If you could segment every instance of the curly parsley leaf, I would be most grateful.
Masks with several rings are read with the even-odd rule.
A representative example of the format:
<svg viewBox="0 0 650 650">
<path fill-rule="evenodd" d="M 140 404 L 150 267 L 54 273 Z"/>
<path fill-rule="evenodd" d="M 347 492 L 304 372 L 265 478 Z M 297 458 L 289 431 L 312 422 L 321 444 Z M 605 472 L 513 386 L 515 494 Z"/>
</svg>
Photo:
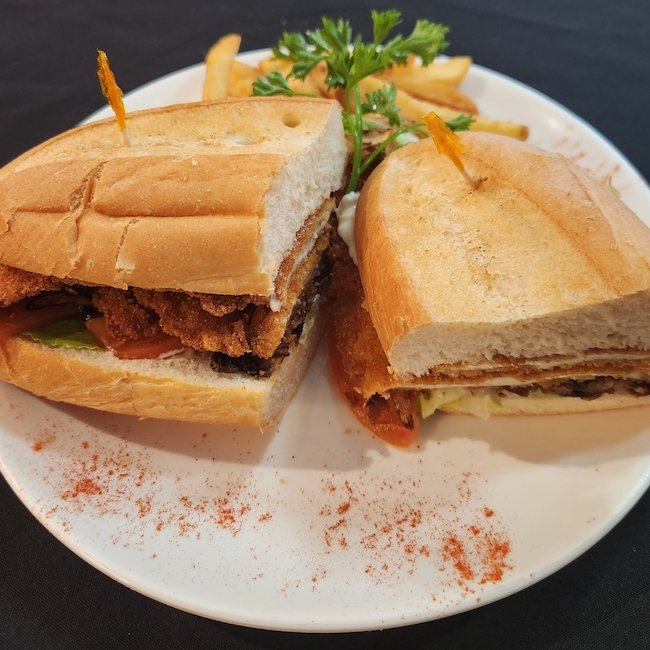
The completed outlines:
<svg viewBox="0 0 650 650">
<path fill-rule="evenodd" d="M 267 96 L 278 95 L 293 96 L 297 94 L 289 87 L 287 78 L 279 71 L 272 71 L 254 81 L 252 85 L 254 95 L 259 96 Z"/>
<path fill-rule="evenodd" d="M 293 65 L 290 75 L 297 79 L 304 79 L 318 63 L 322 60 L 322 56 L 315 50 L 305 36 L 296 32 L 285 32 L 276 46 L 272 48 L 273 56 L 278 59 L 291 61 Z"/>
<path fill-rule="evenodd" d="M 386 43 L 382 51 L 390 56 L 391 64 L 405 64 L 411 54 L 420 57 L 423 65 L 429 65 L 448 45 L 446 38 L 448 27 L 444 25 L 426 20 L 418 20 L 411 35 L 407 37 L 398 36 Z"/>
<path fill-rule="evenodd" d="M 403 123 L 399 110 L 396 104 L 397 91 L 394 84 L 381 86 L 378 90 L 366 95 L 366 102 L 361 104 L 361 110 L 363 114 L 373 113 L 386 117 L 391 126 L 401 126 Z"/>
<path fill-rule="evenodd" d="M 446 121 L 446 125 L 453 131 L 459 131 L 468 130 L 472 124 L 476 121 L 474 117 L 470 115 L 464 114 L 460 114 L 454 118 Z"/>
<path fill-rule="evenodd" d="M 388 35 L 397 25 L 401 23 L 401 13 L 397 10 L 394 9 L 381 12 L 374 10 L 371 11 L 371 16 L 373 24 L 373 41 L 375 45 L 378 45 L 384 41 Z"/>
<path fill-rule="evenodd" d="M 333 20 L 327 17 L 322 18 L 320 27 L 302 34 L 297 32 L 285 32 L 273 51 L 275 58 L 292 61 L 293 65 L 290 76 L 303 80 L 320 62 L 325 62 L 328 70 L 326 81 L 329 88 L 338 87 L 348 91 L 362 79 L 368 75 L 383 71 L 396 64 L 406 64 L 409 54 L 419 56 L 425 66 L 447 47 L 446 35 L 448 30 L 446 26 L 426 20 L 418 20 L 411 34 L 406 37 L 399 35 L 384 43 L 392 31 L 401 21 L 401 13 L 395 9 L 380 12 L 375 10 L 371 14 L 373 25 L 373 43 L 364 43 L 360 35 L 354 35 L 350 22 L 344 19 Z"/>
<path fill-rule="evenodd" d="M 418 20 L 409 35 L 390 35 L 401 22 L 401 12 L 394 9 L 384 11 L 371 11 L 373 40 L 369 43 L 363 41 L 361 35 L 355 34 L 349 21 L 341 18 L 335 20 L 323 16 L 320 27 L 304 32 L 285 32 L 273 50 L 273 54 L 277 59 L 291 61 L 293 66 L 287 77 L 304 80 L 315 67 L 324 64 L 327 69 L 325 83 L 329 89 L 342 89 L 343 121 L 345 132 L 351 137 L 354 144 L 351 176 L 347 191 L 355 190 L 362 175 L 383 150 L 402 134 L 420 130 L 422 125 L 404 125 L 396 103 L 397 96 L 395 86 L 387 86 L 367 95 L 363 103 L 358 85 L 365 77 L 382 72 L 393 66 L 406 64 L 410 55 L 419 57 L 423 65 L 429 65 L 447 46 L 447 26 L 427 20 Z M 387 119 L 389 125 L 395 131 L 363 159 L 363 132 L 377 128 L 377 122 L 363 117 L 369 114 L 378 114 Z M 294 95 L 287 78 L 275 71 L 254 82 L 253 89 L 255 95 Z"/>
</svg>

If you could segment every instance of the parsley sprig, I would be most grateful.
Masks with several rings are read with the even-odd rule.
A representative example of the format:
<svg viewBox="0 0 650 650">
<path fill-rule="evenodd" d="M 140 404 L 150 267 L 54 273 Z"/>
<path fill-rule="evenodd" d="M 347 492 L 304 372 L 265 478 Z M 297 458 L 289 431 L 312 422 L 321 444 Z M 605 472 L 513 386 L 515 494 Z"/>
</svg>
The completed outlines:
<svg viewBox="0 0 650 650">
<path fill-rule="evenodd" d="M 418 20 L 409 36 L 397 35 L 390 37 L 395 27 L 401 23 L 401 12 L 393 9 L 385 11 L 371 11 L 373 38 L 371 43 L 364 42 L 361 35 L 353 33 L 350 22 L 344 19 L 333 20 L 323 16 L 319 28 L 302 33 L 286 32 L 272 51 L 275 58 L 290 61 L 293 66 L 287 77 L 304 80 L 315 67 L 324 63 L 327 68 L 325 83 L 329 89 L 341 89 L 343 93 L 343 119 L 346 132 L 352 137 L 354 148 L 351 175 L 347 191 L 355 191 L 360 179 L 382 152 L 403 133 L 422 131 L 423 125 L 403 123 L 396 102 L 395 85 L 385 86 L 363 98 L 358 83 L 367 76 L 385 71 L 395 65 L 405 65 L 411 55 L 419 57 L 423 65 L 429 65 L 447 46 L 448 27 L 426 20 Z M 254 95 L 294 95 L 287 78 L 278 70 L 257 80 L 253 85 Z M 385 117 L 392 132 L 363 159 L 363 133 L 377 128 L 377 122 L 368 120 L 367 115 L 377 115 Z M 452 128 L 467 128 L 468 124 L 460 120 Z"/>
<path fill-rule="evenodd" d="M 354 113 L 344 111 L 343 116 L 344 131 L 352 137 L 354 143 L 352 168 L 347 190 L 349 192 L 355 191 L 360 179 L 382 153 L 403 134 L 409 132 L 420 132 L 424 133 L 422 124 L 405 124 L 396 105 L 396 91 L 395 84 L 382 86 L 377 90 L 366 95 L 366 102 L 361 102 L 359 86 L 354 88 L 356 109 Z M 392 132 L 363 159 L 363 132 L 385 128 L 375 120 L 369 121 L 364 118 L 368 115 L 377 115 L 385 117 Z"/>
</svg>

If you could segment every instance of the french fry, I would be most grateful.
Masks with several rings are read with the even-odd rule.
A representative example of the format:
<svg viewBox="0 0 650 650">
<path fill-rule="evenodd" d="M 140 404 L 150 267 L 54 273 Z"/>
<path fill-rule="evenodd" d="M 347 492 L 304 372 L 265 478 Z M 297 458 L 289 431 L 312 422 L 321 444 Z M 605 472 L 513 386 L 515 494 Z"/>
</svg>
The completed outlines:
<svg viewBox="0 0 650 650">
<path fill-rule="evenodd" d="M 416 98 L 398 88 L 396 102 L 403 117 L 413 122 L 421 122 L 423 116 L 430 112 L 435 112 L 445 121 L 452 119 L 460 114 L 461 112 L 445 106 Z M 528 127 L 517 123 L 488 119 L 480 115 L 475 115 L 475 121 L 469 129 L 477 131 L 487 131 L 509 136 L 517 139 L 524 140 L 528 137 Z M 366 77 L 360 83 L 360 90 L 365 94 L 375 91 L 386 83 L 381 79 L 374 77 Z"/>
<path fill-rule="evenodd" d="M 258 78 L 262 73 L 260 69 L 256 67 L 254 67 L 235 59 L 232 64 L 230 74 L 231 80 L 232 78 L 241 79 L 249 79 L 254 80 Z"/>
<path fill-rule="evenodd" d="M 276 58 L 272 55 L 271 55 L 259 61 L 258 67 L 262 74 L 265 74 L 279 70 L 281 72 L 285 75 L 289 73 L 293 65 L 290 61 Z"/>
<path fill-rule="evenodd" d="M 490 119 L 479 115 L 474 117 L 476 121 L 470 126 L 470 130 L 475 131 L 484 131 L 499 134 L 517 139 L 522 141 L 527 139 L 529 135 L 529 130 L 528 126 L 519 123 L 507 121 Z"/>
<path fill-rule="evenodd" d="M 319 96 L 322 94 L 316 71 L 314 70 L 302 80 L 293 78 L 289 78 L 288 83 L 289 87 L 295 92 L 302 95 L 308 95 Z M 292 62 L 281 59 L 277 59 L 271 56 L 264 59 L 259 63 L 260 75 L 266 74 L 270 72 L 279 71 L 287 77 L 293 66 Z"/>
<path fill-rule="evenodd" d="M 262 74 L 258 68 L 250 66 L 238 60 L 234 60 L 230 72 L 228 86 L 228 97 L 245 97 L 253 94 L 252 87 L 253 82 Z"/>
<path fill-rule="evenodd" d="M 228 34 L 219 39 L 210 49 L 205 57 L 206 69 L 202 96 L 204 100 L 209 100 L 222 99 L 227 97 L 231 70 L 235 57 L 239 51 L 241 40 L 241 35 L 237 34 Z"/>
<path fill-rule="evenodd" d="M 459 56 L 434 62 L 426 67 L 420 66 L 416 59 L 411 56 L 405 66 L 397 66 L 377 76 L 367 77 L 360 82 L 360 90 L 365 94 L 376 90 L 386 83 L 395 83 L 397 90 L 397 104 L 404 118 L 413 122 L 420 122 L 423 116 L 433 111 L 446 121 L 463 114 L 471 114 L 475 120 L 470 130 L 494 132 L 524 141 L 528 136 L 528 127 L 519 123 L 489 119 L 478 114 L 476 106 L 473 101 L 455 88 L 462 80 L 473 61 L 470 56 Z M 241 41 L 241 35 L 229 34 L 216 41 L 206 56 L 206 74 L 203 91 L 203 99 L 216 99 L 228 97 L 242 97 L 252 95 L 252 84 L 258 77 L 275 70 L 287 75 L 293 66 L 291 62 L 269 56 L 261 61 L 256 68 L 235 60 Z M 341 99 L 340 93 L 326 87 L 327 66 L 322 62 L 312 70 L 304 80 L 290 79 L 288 84 L 297 93 Z"/>
<path fill-rule="evenodd" d="M 314 83 L 320 95 L 325 98 L 332 99 L 336 99 L 340 100 L 342 96 L 340 89 L 332 88 L 328 88 L 326 83 L 327 71 L 327 65 L 323 62 L 319 62 L 311 71 L 308 76 L 312 83 Z"/>
<path fill-rule="evenodd" d="M 405 91 L 416 97 L 455 109 L 461 112 L 473 115 L 479 113 L 475 102 L 452 85 L 430 78 L 421 81 L 419 73 L 424 68 L 413 68 L 413 74 L 392 74 L 390 70 L 378 77 L 385 83 L 394 83 L 398 89 Z"/>
<path fill-rule="evenodd" d="M 241 79 L 230 80 L 228 88 L 228 97 L 249 97 L 253 95 L 253 90 L 252 85 L 253 81 L 245 78 L 239 78 Z"/>
<path fill-rule="evenodd" d="M 432 80 L 438 82 L 456 87 L 460 84 L 466 75 L 473 61 L 470 56 L 457 56 L 446 59 L 437 60 L 425 67 L 415 64 L 411 58 L 406 66 L 395 66 L 381 75 L 396 81 L 396 77 L 410 77 L 419 83 L 425 84 Z"/>
<path fill-rule="evenodd" d="M 302 95 L 308 95 L 320 97 L 320 91 L 318 86 L 313 79 L 308 76 L 303 80 L 289 78 L 289 87 L 295 92 Z"/>
</svg>

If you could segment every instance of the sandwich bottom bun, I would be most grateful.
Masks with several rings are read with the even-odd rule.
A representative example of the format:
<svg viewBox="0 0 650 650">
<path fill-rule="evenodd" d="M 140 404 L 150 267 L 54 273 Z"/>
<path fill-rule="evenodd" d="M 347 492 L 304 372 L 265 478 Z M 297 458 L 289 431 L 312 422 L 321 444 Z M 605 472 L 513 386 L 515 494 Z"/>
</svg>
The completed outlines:
<svg viewBox="0 0 650 650">
<path fill-rule="evenodd" d="M 650 406 L 650 396 L 637 396 L 625 393 L 604 394 L 594 399 L 587 399 L 576 397 L 542 394 L 523 396 L 512 394 L 494 398 L 487 396 L 467 397 L 439 406 L 436 411 L 454 414 L 464 414 L 478 416 L 486 419 L 495 416 L 532 415 L 554 415 L 586 413 L 639 406 Z"/>
<path fill-rule="evenodd" d="M 279 419 L 298 387 L 316 350 L 322 329 L 322 318 L 316 318 L 314 323 L 294 347 L 290 355 L 284 358 L 270 377 L 257 379 L 240 373 L 221 373 L 211 370 L 208 354 L 187 358 L 181 355 L 159 360 L 120 360 L 110 352 L 98 350 L 76 350 L 51 347 L 20 337 L 0 341 L 0 378 L 40 397 L 105 411 L 151 418 L 215 424 L 247 425 L 267 429 Z"/>
</svg>

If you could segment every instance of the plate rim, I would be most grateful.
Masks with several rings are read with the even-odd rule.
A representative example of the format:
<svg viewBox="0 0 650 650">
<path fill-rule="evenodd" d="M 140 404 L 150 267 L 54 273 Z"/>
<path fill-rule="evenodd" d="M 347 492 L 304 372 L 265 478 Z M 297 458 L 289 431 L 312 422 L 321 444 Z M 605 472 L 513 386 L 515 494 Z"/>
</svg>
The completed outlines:
<svg viewBox="0 0 650 650">
<path fill-rule="evenodd" d="M 118 570 L 99 561 L 88 550 L 45 516 L 36 503 L 31 501 L 25 488 L 19 484 L 6 464 L 4 458 L 0 455 L 0 470 L 11 488 L 33 516 L 57 539 L 76 555 L 95 568 L 119 583 L 148 597 L 180 610 L 204 617 L 238 625 L 278 631 L 313 632 L 353 632 L 416 624 L 464 612 L 514 594 L 551 575 L 566 566 L 596 544 L 619 523 L 641 498 L 650 485 L 650 464 L 646 469 L 644 475 L 639 477 L 635 489 L 628 492 L 626 498 L 604 524 L 591 532 L 582 543 L 536 572 L 533 579 L 520 578 L 518 586 L 513 589 L 510 583 L 495 586 L 489 593 L 482 594 L 480 606 L 470 600 L 444 614 L 431 616 L 424 608 L 409 616 L 400 618 L 397 614 L 387 616 L 390 620 L 378 623 L 376 627 L 365 624 L 344 627 L 328 624 L 300 626 L 270 625 L 268 619 L 254 617 L 225 616 L 211 608 L 197 608 L 184 606 L 183 602 L 168 596 L 164 589 L 143 589 Z M 549 103 L 576 122 L 608 149 L 608 154 L 614 154 L 633 172 L 648 192 L 648 184 L 639 171 L 619 149 L 600 132 L 578 115 L 547 95 L 518 80 L 478 64 L 472 64 L 477 73 L 486 75 L 514 85 L 519 90 L 532 94 L 535 98 Z M 174 77 L 182 77 L 204 67 L 204 63 L 195 63 L 152 80 L 126 93 L 125 99 L 136 92 L 145 92 L 152 84 L 169 83 Z M 86 123 L 105 116 L 106 107 L 101 107 L 81 122 Z M 243 53 L 247 57 L 259 56 L 270 50 L 264 48 Z"/>
</svg>

